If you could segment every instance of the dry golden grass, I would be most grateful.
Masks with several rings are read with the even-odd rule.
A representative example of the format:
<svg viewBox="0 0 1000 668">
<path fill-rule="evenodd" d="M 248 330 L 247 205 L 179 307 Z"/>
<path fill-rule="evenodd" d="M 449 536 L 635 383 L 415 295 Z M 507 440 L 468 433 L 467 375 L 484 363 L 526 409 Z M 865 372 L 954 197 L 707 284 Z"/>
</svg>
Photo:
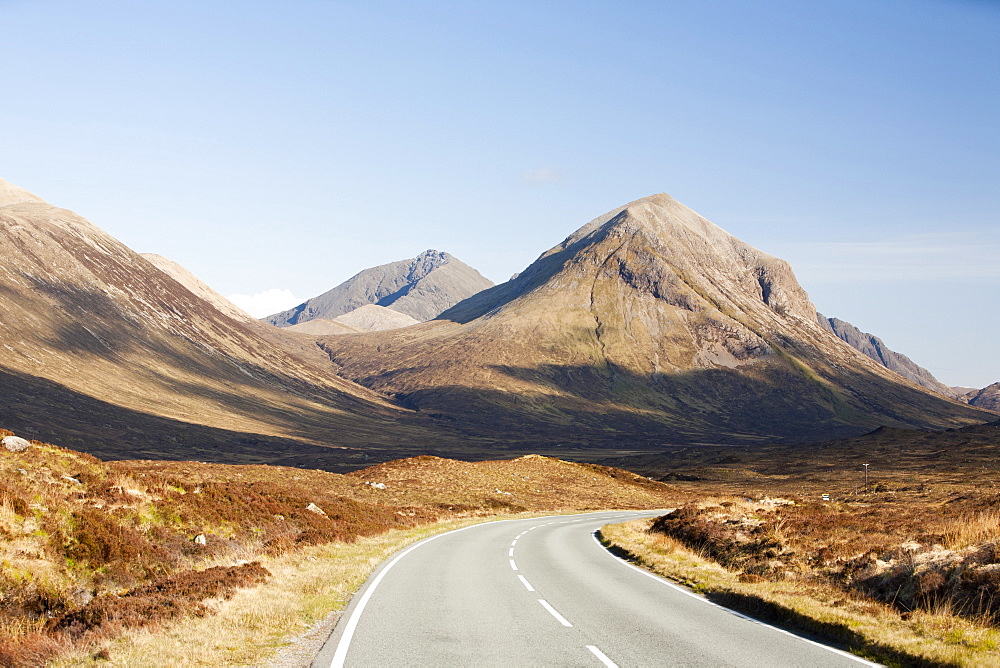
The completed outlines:
<svg viewBox="0 0 1000 668">
<path fill-rule="evenodd" d="M 975 621 L 956 617 L 947 610 L 923 611 L 903 616 L 894 608 L 851 593 L 818 579 L 805 577 L 773 581 L 751 578 L 727 570 L 714 561 L 698 554 L 673 537 L 648 532 L 651 520 L 638 520 L 602 528 L 602 536 L 607 543 L 627 552 L 639 564 L 666 577 L 687 585 L 720 603 L 763 618 L 781 618 L 801 629 L 833 638 L 861 656 L 898 665 L 910 665 L 922 663 L 971 666 L 1000 666 L 1000 632 Z"/>
<path fill-rule="evenodd" d="M 959 549 L 978 544 L 1000 542 L 1000 510 L 996 509 L 991 510 L 969 513 L 963 515 L 950 521 L 944 531 L 944 547 L 951 549 Z"/>
<path fill-rule="evenodd" d="M 273 577 L 261 586 L 240 591 L 230 599 L 208 602 L 216 614 L 200 617 L 190 617 L 164 628 L 129 632 L 117 639 L 61 659 L 54 666 L 91 665 L 99 654 L 103 665 L 139 666 L 234 665 L 264 665 L 297 635 L 305 632 L 318 621 L 343 610 L 354 593 L 377 566 L 395 551 L 431 535 L 475 523 L 484 519 L 462 519 L 439 522 L 411 530 L 395 530 L 376 536 L 362 538 L 351 544 L 332 544 L 312 546 L 261 561 Z"/>
<path fill-rule="evenodd" d="M 571 462 L 535 455 L 529 455 L 510 460 L 468 462 L 424 456 L 384 463 L 344 476 L 364 482 L 358 490 L 366 495 L 362 498 L 386 500 L 394 505 L 422 505 L 457 510 L 479 507 L 486 501 L 489 506 L 517 511 L 526 510 L 583 510 L 609 508 L 638 508 L 661 507 L 665 496 L 675 497 L 677 493 L 668 486 L 629 472 L 591 464 Z M 367 483 L 385 484 L 387 489 L 380 490 Z"/>
<path fill-rule="evenodd" d="M 679 494 L 675 488 L 623 470 L 589 464 L 569 462 L 534 454 L 509 460 L 469 462 L 424 456 L 392 461 L 342 475 L 322 471 L 266 466 L 238 466 L 204 463 L 157 461 L 121 462 L 117 464 L 136 473 L 153 473 L 176 480 L 278 484 L 297 493 L 315 495 L 321 491 L 363 502 L 406 508 L 422 508 L 452 514 L 531 510 L 579 510 L 607 508 L 639 508 L 662 507 L 664 498 L 673 498 Z"/>
</svg>

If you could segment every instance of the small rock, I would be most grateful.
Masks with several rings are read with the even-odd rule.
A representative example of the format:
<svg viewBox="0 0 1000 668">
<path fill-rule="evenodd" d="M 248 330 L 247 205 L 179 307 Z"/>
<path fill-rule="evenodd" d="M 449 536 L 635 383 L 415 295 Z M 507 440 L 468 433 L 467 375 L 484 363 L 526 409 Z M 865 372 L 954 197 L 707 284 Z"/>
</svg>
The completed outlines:
<svg viewBox="0 0 1000 668">
<path fill-rule="evenodd" d="M 199 534 L 194 537 L 193 541 L 195 544 L 203 546 L 207 544 L 207 539 L 205 534 Z"/>
<path fill-rule="evenodd" d="M 63 474 L 62 479 L 64 479 L 75 484 L 82 484 L 82 482 L 78 479 L 74 477 L 68 475 L 64 475 Z"/>
<path fill-rule="evenodd" d="M 72 591 L 71 596 L 75 604 L 81 607 L 86 605 L 94 599 L 94 594 L 90 590 L 78 587 Z"/>
<path fill-rule="evenodd" d="M 314 503 L 310 503 L 306 508 L 308 510 L 315 513 L 326 516 L 326 514 L 321 508 Z"/>
<path fill-rule="evenodd" d="M 2 445 L 8 450 L 12 452 L 22 452 L 26 450 L 31 446 L 30 442 L 25 439 L 15 436 L 7 436 L 2 439 Z"/>
<path fill-rule="evenodd" d="M 375 489 L 384 490 L 388 487 L 383 483 L 377 482 L 370 482 L 366 484 L 368 484 Z"/>
</svg>

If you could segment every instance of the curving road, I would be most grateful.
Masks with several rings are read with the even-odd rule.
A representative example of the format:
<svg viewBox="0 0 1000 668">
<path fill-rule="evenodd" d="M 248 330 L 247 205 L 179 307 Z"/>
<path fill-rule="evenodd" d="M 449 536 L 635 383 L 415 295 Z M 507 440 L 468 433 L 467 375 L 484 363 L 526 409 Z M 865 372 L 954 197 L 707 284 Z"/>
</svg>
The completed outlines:
<svg viewBox="0 0 1000 668">
<path fill-rule="evenodd" d="M 869 662 L 807 640 L 717 606 L 683 588 L 641 570 L 613 556 L 595 540 L 594 532 L 604 524 L 660 514 L 651 512 L 604 512 L 578 515 L 491 522 L 435 536 L 407 548 L 382 564 L 355 597 L 312 666 L 624 666 L 858 666 Z"/>
</svg>

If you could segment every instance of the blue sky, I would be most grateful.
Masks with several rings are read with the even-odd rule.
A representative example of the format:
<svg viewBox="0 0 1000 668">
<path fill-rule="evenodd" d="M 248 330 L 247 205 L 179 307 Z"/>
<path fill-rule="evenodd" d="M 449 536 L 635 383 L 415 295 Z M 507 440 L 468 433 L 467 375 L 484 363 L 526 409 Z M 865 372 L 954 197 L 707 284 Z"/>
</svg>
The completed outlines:
<svg viewBox="0 0 1000 668">
<path fill-rule="evenodd" d="M 0 0 L 4 99 L 0 109 L 0 176 L 85 216 L 136 250 L 174 258 L 225 295 L 286 291 L 299 301 L 325 291 L 366 267 L 412 256 L 428 248 L 447 250 L 499 283 L 587 221 L 614 207 L 658 191 L 670 194 L 737 236 L 788 261 L 820 310 L 875 333 L 949 384 L 980 387 L 1000 380 L 1000 14 L 997 0 L 868 0 L 716 2 L 333 2 L 297 0 L 254 2 Z"/>
</svg>

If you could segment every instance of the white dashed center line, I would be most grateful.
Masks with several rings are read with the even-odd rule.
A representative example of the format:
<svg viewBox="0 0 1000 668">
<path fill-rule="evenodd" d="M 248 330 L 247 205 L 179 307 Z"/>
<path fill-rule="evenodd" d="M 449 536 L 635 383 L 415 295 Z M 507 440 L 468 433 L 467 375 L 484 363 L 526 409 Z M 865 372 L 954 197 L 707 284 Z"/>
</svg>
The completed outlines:
<svg viewBox="0 0 1000 668">
<path fill-rule="evenodd" d="M 555 610 L 548 602 L 543 599 L 538 599 L 538 602 L 558 621 L 565 627 L 572 627 L 573 625 Z"/>
<path fill-rule="evenodd" d="M 607 668 L 618 668 L 616 664 L 613 662 L 602 652 L 595 646 L 587 645 L 586 648 L 590 650 Z"/>
<path fill-rule="evenodd" d="M 616 664 L 612 661 L 599 649 L 595 646 L 591 645 L 584 646 L 607 668 L 618 668 Z M 572 627 L 573 625 L 564 617 L 559 613 L 544 599 L 538 599 L 539 603 L 564 627 Z M 537 526 L 528 529 L 515 537 L 511 543 L 508 551 L 509 561 L 512 570 L 516 572 L 519 570 L 513 558 L 515 547 L 519 539 Z M 534 588 L 523 575 L 517 573 L 517 577 L 528 592 L 536 592 Z M 568 521 L 552 522 L 540 526 L 546 526 L 550 524 L 565 524 L 570 522 Z"/>
</svg>

